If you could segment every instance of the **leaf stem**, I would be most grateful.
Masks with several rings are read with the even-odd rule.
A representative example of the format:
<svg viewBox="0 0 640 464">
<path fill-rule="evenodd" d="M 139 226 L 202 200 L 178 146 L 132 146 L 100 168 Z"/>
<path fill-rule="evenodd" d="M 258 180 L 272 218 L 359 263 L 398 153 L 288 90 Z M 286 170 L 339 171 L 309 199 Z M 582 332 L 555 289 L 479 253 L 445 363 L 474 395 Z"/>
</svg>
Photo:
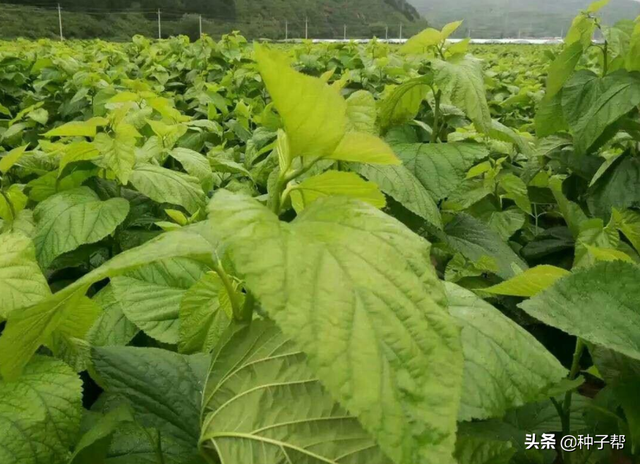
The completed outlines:
<svg viewBox="0 0 640 464">
<path fill-rule="evenodd" d="M 434 96 L 435 100 L 434 115 L 434 122 L 432 130 L 431 139 L 431 143 L 436 143 L 438 140 L 439 131 L 440 131 L 439 125 L 440 121 L 439 122 L 440 116 L 440 102 L 442 94 L 439 89 Z"/>
<path fill-rule="evenodd" d="M 280 214 L 282 205 L 287 196 L 282 193 L 287 191 L 286 190 L 288 183 L 307 172 L 322 158 L 318 157 L 313 159 L 312 161 L 289 173 L 281 172 L 276 183 L 275 191 L 272 192 L 271 201 L 272 201 L 271 208 L 276 215 Z"/>
<path fill-rule="evenodd" d="M 224 269 L 220 260 L 214 260 L 213 269 L 219 276 L 229 296 L 229 299 L 232 307 L 232 311 L 236 320 L 240 321 L 244 320 L 244 312 L 239 300 L 237 292 L 232 283 L 228 275 Z"/>
<path fill-rule="evenodd" d="M 0 194 L 2 195 L 9 207 L 11 214 L 12 218 L 11 219 L 12 222 L 16 220 L 16 215 L 15 208 L 13 204 L 8 196 L 4 191 L 0 190 Z"/>
</svg>

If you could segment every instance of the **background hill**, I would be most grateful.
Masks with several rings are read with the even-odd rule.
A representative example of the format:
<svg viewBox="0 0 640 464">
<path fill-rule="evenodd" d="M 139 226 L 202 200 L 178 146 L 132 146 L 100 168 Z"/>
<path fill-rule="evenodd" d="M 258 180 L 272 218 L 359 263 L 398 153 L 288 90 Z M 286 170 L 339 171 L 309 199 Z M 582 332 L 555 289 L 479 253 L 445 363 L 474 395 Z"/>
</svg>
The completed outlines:
<svg viewBox="0 0 640 464">
<path fill-rule="evenodd" d="M 577 12 L 590 4 L 594 0 L 409 0 L 428 21 L 436 25 L 441 25 L 456 20 L 465 19 L 464 27 L 459 31 L 458 36 L 466 36 L 471 29 L 471 37 L 483 38 L 517 37 L 519 32 L 522 36 L 539 37 L 555 37 L 566 31 Z M 601 12 L 606 23 L 610 24 L 621 19 L 633 19 L 640 14 L 640 3 L 633 0 L 612 0 Z"/>
<path fill-rule="evenodd" d="M 195 38 L 198 34 L 199 24 L 199 14 L 203 16 L 203 30 L 214 36 L 237 29 L 249 37 L 284 38 L 287 24 L 290 38 L 304 37 L 305 20 L 308 19 L 309 38 L 341 38 L 346 24 L 349 37 L 384 37 L 388 26 L 390 37 L 398 37 L 401 23 L 405 37 L 426 27 L 417 10 L 405 0 L 139 0 L 135 3 L 128 0 L 106 0 L 99 2 L 88 0 L 60 0 L 63 10 L 63 27 L 65 36 L 71 38 L 87 38 L 94 37 L 127 40 L 134 34 L 139 33 L 152 37 L 157 36 L 157 9 L 161 10 L 163 35 L 187 34 Z M 54 37 L 58 35 L 57 12 L 56 8 L 58 1 L 44 0 L 0 0 L 0 37 Z"/>
</svg>

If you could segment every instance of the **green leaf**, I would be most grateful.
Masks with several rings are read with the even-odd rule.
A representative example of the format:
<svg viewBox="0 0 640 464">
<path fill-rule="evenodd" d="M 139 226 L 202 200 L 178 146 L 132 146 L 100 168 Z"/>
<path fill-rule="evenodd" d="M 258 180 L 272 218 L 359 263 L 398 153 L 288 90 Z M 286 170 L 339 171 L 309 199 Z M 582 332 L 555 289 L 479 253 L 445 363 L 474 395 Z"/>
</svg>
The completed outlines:
<svg viewBox="0 0 640 464">
<path fill-rule="evenodd" d="M 203 413 L 204 419 L 200 441 L 201 447 L 209 458 L 231 463 L 260 462 L 265 464 L 287 462 L 316 464 L 359 463 L 391 464 L 390 460 L 383 455 L 371 437 L 363 430 L 358 421 L 335 402 L 306 364 L 306 356 L 272 322 L 256 321 L 247 328 L 237 330 L 216 348 L 206 388 Z"/>
<path fill-rule="evenodd" d="M 134 420 L 131 412 L 129 408 L 125 406 L 121 406 L 109 412 L 100 418 L 93 427 L 84 433 L 75 447 L 73 455 L 69 459 L 69 464 L 103 464 L 108 445 L 112 435 L 126 423 L 132 423 Z"/>
<path fill-rule="evenodd" d="M 563 89 L 562 100 L 563 113 L 574 135 L 574 147 L 578 154 L 586 153 L 610 125 L 635 108 L 640 102 L 640 76 L 624 71 L 619 71 L 600 78 L 590 71 L 579 71 L 572 76 Z"/>
<path fill-rule="evenodd" d="M 557 359 L 552 355 L 529 333 L 494 307 L 471 292 L 452 283 L 444 283 L 449 303 L 449 311 L 462 328 L 461 336 L 465 361 L 464 368 L 463 390 L 459 420 L 483 419 L 501 416 L 508 410 L 539 399 L 541 394 L 559 382 L 567 373 Z"/>
<path fill-rule="evenodd" d="M 347 117 L 347 130 L 350 131 L 375 134 L 376 130 L 377 111 L 376 102 L 373 96 L 370 92 L 363 90 L 359 90 L 350 95 L 346 101 L 347 105 L 346 113 Z"/>
<path fill-rule="evenodd" d="M 333 153 L 332 153 L 325 158 L 344 161 L 348 161 L 361 163 L 391 165 L 400 164 L 400 162 L 389 145 L 377 136 L 365 133 L 353 132 L 348 132 L 342 139 Z"/>
<path fill-rule="evenodd" d="M 420 182 L 436 202 L 442 200 L 457 189 L 464 180 L 469 169 L 475 164 L 489 155 L 487 148 L 482 145 L 470 143 L 442 143 L 438 144 L 399 144 L 392 147 L 405 166 Z"/>
<path fill-rule="evenodd" d="M 557 95 L 563 87 L 574 71 L 576 66 L 583 54 L 583 46 L 579 41 L 573 44 L 566 46 L 554 61 L 550 64 L 548 71 L 546 95 L 545 98 L 550 99 Z"/>
<path fill-rule="evenodd" d="M 211 189 L 213 185 L 213 174 L 207 157 L 195 151 L 185 148 L 174 148 L 170 153 L 171 156 L 180 162 L 186 172 L 192 176 L 198 178 L 203 186 L 203 190 L 207 191 Z"/>
<path fill-rule="evenodd" d="M 640 406 L 637 400 L 637 387 L 640 381 L 640 362 L 629 358 L 614 351 L 591 345 L 589 348 L 589 352 L 597 369 L 602 375 L 607 383 L 607 388 L 611 388 L 616 399 L 621 405 L 624 411 L 628 424 L 631 437 L 632 452 L 637 453 L 640 449 Z"/>
<path fill-rule="evenodd" d="M 459 434 L 456 443 L 455 457 L 457 460 L 458 464 L 509 464 L 516 451 L 515 447 L 508 441 L 486 439 L 486 437 L 479 437 L 472 434 Z"/>
<path fill-rule="evenodd" d="M 563 193 L 563 180 L 558 177 L 552 177 L 549 182 L 549 186 L 559 207 L 560 211 L 566 222 L 574 238 L 578 237 L 580 232 L 581 224 L 588 220 L 586 215 L 579 205 L 568 200 Z"/>
<path fill-rule="evenodd" d="M 204 199 L 205 195 L 198 179 L 192 176 L 151 164 L 146 164 L 135 167 L 131 174 L 130 179 L 131 184 L 141 193 L 157 202 L 183 206 L 189 213 L 194 214 L 196 211 L 204 206 Z"/>
<path fill-rule="evenodd" d="M 479 132 L 488 133 L 491 129 L 491 117 L 485 94 L 484 79 L 481 61 L 468 54 L 467 56 L 457 56 L 448 61 L 436 59 L 432 62 L 435 72 L 434 81 L 451 103 L 464 111 L 467 116 L 473 121 Z"/>
<path fill-rule="evenodd" d="M 17 184 L 12 184 L 9 188 L 4 191 L 0 191 L 0 217 L 6 221 L 8 225 L 12 225 L 26 206 L 28 202 L 28 197 L 23 192 L 24 186 Z"/>
<path fill-rule="evenodd" d="M 102 312 L 100 316 L 89 331 L 86 338 L 91 346 L 114 346 L 127 345 L 139 331 L 136 325 L 129 321 L 124 314 L 120 303 L 115 297 L 112 285 L 107 285 L 93 297 L 93 301 L 102 308 Z"/>
<path fill-rule="evenodd" d="M 42 136 L 50 138 L 53 137 L 75 137 L 79 136 L 86 137 L 95 137 L 97 132 L 97 127 L 106 126 L 108 122 L 105 118 L 92 118 L 86 121 L 72 121 L 49 131 Z"/>
<path fill-rule="evenodd" d="M 590 189 L 588 193 L 587 202 L 589 209 L 594 215 L 607 220 L 609 217 L 613 208 L 622 210 L 633 207 L 640 207 L 640 157 L 635 156 L 625 153 L 614 161 L 611 166 Z"/>
<path fill-rule="evenodd" d="M 580 43 L 583 48 L 586 49 L 592 45 L 592 41 L 595 28 L 595 22 L 585 14 L 580 14 L 573 19 L 573 20 L 570 28 L 564 40 L 565 46 L 570 46 L 576 43 Z"/>
<path fill-rule="evenodd" d="M 381 166 L 353 164 L 351 168 L 370 181 L 375 182 L 384 193 L 392 197 L 410 211 L 426 220 L 434 226 L 440 229 L 442 228 L 442 220 L 437 206 L 429 193 L 414 175 L 404 166 Z"/>
<path fill-rule="evenodd" d="M 304 180 L 293 188 L 291 192 L 292 205 L 298 214 L 304 209 L 316 200 L 330 196 L 343 196 L 356 199 L 372 205 L 378 208 L 383 208 L 387 204 L 384 196 L 380 191 L 375 183 L 366 181 L 354 173 L 330 170 L 319 175 L 310 177 Z"/>
<path fill-rule="evenodd" d="M 16 382 L 0 382 L 0 460 L 4 464 L 66 464 L 70 449 L 73 445 L 79 430 L 82 413 L 82 381 L 70 368 L 60 361 L 48 357 L 38 356 L 33 359 L 25 369 L 23 376 Z"/>
<path fill-rule="evenodd" d="M 562 91 L 557 93 L 557 94 L 550 98 L 546 97 L 542 99 L 538 106 L 535 116 L 534 122 L 535 126 L 536 134 L 539 138 L 547 137 L 561 131 L 569 128 L 563 114 L 562 105 Z"/>
<path fill-rule="evenodd" d="M 79 142 L 74 142 L 64 147 L 62 159 L 60 161 L 58 178 L 62 174 L 66 166 L 71 163 L 81 161 L 94 159 L 100 156 L 101 154 L 94 144 L 86 141 Z"/>
<path fill-rule="evenodd" d="M 625 210 L 621 212 L 614 208 L 612 209 L 612 218 L 615 222 L 616 226 L 620 232 L 622 232 L 636 250 L 640 253 L 640 213 L 630 210 Z"/>
<path fill-rule="evenodd" d="M 97 135 L 93 143 L 95 147 L 104 157 L 104 162 L 116 175 L 121 182 L 125 185 L 128 183 L 135 163 L 136 138 L 140 136 L 136 129 L 130 124 L 120 123 L 115 130 L 115 136 L 111 136 L 105 133 L 101 133 Z"/>
<path fill-rule="evenodd" d="M 344 135 L 347 121 L 347 104 L 336 89 L 329 86 L 322 80 L 301 74 L 292 69 L 283 55 L 264 46 L 256 45 L 255 52 L 258 68 L 275 106 L 282 118 L 293 156 L 303 156 L 318 157 L 327 156 L 334 152 Z"/>
<path fill-rule="evenodd" d="M 399 53 L 408 55 L 415 54 L 423 54 L 427 52 L 429 48 L 440 44 L 446 38 L 438 29 L 428 28 L 417 34 L 412 37 L 400 48 Z"/>
<path fill-rule="evenodd" d="M 551 286 L 558 280 L 572 274 L 564 269 L 549 265 L 540 265 L 533 268 L 529 269 L 505 282 L 483 289 L 484 292 L 500 295 L 504 295 L 524 297 L 531 297 L 537 294 Z"/>
<path fill-rule="evenodd" d="M 228 295 L 218 275 L 213 272 L 208 272 L 185 293 L 180 303 L 179 314 L 180 327 L 179 334 L 179 349 L 181 353 L 189 354 L 199 352 L 210 353 L 233 321 L 233 316 L 230 306 L 225 304 L 228 299 Z"/>
<path fill-rule="evenodd" d="M 174 440 L 181 446 L 184 462 L 190 462 L 197 454 L 197 446 L 200 429 L 200 408 L 209 358 L 204 355 L 185 356 L 165 350 L 152 348 L 116 347 L 101 347 L 92 349 L 93 367 L 96 373 L 99 384 L 110 394 L 124 398 L 134 411 L 137 420 L 143 426 L 156 428 L 161 434 Z"/>
<path fill-rule="evenodd" d="M 629 72 L 636 71 L 640 71 L 640 21 L 636 20 L 634 29 L 630 39 L 630 43 L 628 52 L 625 61 L 625 67 Z"/>
<path fill-rule="evenodd" d="M 391 127 L 401 125 L 414 119 L 418 113 L 421 105 L 429 90 L 429 85 L 433 80 L 433 76 L 429 75 L 418 78 L 412 79 L 394 88 L 392 92 L 381 101 L 379 117 L 381 129 L 385 132 Z"/>
<path fill-rule="evenodd" d="M 570 276 L 560 280 L 553 286 L 519 305 L 525 312 L 548 325 L 552 326 L 590 342 L 619 352 L 635 359 L 640 359 L 640 308 L 637 303 L 640 297 L 640 269 L 635 265 L 619 261 L 598 263 L 593 267 L 577 270 Z"/>
<path fill-rule="evenodd" d="M 25 153 L 28 146 L 28 144 L 15 148 L 4 155 L 0 160 L 0 172 L 5 175 L 13 165 L 14 166 Z"/>
<path fill-rule="evenodd" d="M 310 365 L 331 394 L 359 419 L 365 429 L 371 433 L 385 453 L 397 463 L 450 462 L 453 449 L 462 363 L 457 330 L 443 306 L 444 296 L 430 263 L 429 244 L 392 218 L 368 205 L 343 198 L 329 198 L 317 201 L 291 224 L 281 223 L 273 213 L 250 198 L 220 190 L 210 204 L 210 216 L 236 270 L 266 311 L 308 356 Z"/>
<path fill-rule="evenodd" d="M 607 5 L 609 4 L 610 0 L 599 0 L 590 4 L 587 9 L 587 13 L 591 13 L 592 14 L 596 13 L 601 9 Z"/>
<path fill-rule="evenodd" d="M 48 267 L 54 259 L 64 253 L 74 250 L 82 245 L 97 242 L 114 232 L 117 226 L 121 224 L 129 213 L 129 204 L 124 198 L 113 198 L 102 202 L 94 191 L 87 187 L 82 187 L 57 194 L 40 203 L 34 211 L 34 217 L 36 221 L 36 229 L 34 240 L 38 260 L 43 268 Z"/>
<path fill-rule="evenodd" d="M 45 298 L 51 294 L 47 283 L 36 261 L 35 248 L 31 240 L 22 234 L 16 233 L 0 235 L 0 317 L 5 318 L 14 310 L 32 305 Z"/>
<path fill-rule="evenodd" d="M 180 304 L 185 292 L 201 278 L 205 271 L 205 267 L 195 261 L 183 258 L 160 261 L 112 279 L 111 284 L 116 299 L 119 303 L 126 318 L 150 336 L 164 343 L 177 344 L 179 340 L 179 318 Z"/>
<path fill-rule="evenodd" d="M 463 21 L 456 21 L 447 24 L 442 28 L 442 32 L 441 32 L 443 40 L 445 40 L 451 36 L 463 23 Z"/>
<path fill-rule="evenodd" d="M 532 215 L 532 207 L 531 202 L 529 199 L 527 187 L 523 181 L 514 174 L 508 173 L 500 178 L 499 185 L 506 193 L 503 197 L 513 200 L 519 208 L 527 214 Z"/>
<path fill-rule="evenodd" d="M 605 226 L 601 219 L 596 218 L 584 221 L 580 225 L 580 231 L 576 240 L 575 251 L 575 256 L 573 266 L 575 268 L 592 266 L 593 261 L 590 257 L 589 247 L 597 247 L 607 249 L 615 249 L 618 245 L 620 241 L 619 233 L 612 224 Z"/>
<path fill-rule="evenodd" d="M 446 243 L 471 261 L 476 262 L 485 256 L 493 259 L 497 265 L 496 274 L 505 280 L 513 277 L 521 271 L 528 269 L 527 264 L 513 252 L 511 248 L 492 230 L 481 221 L 465 213 L 460 213 L 455 216 L 453 220 L 446 225 L 444 230 Z"/>
<path fill-rule="evenodd" d="M 106 278 L 111 278 L 136 268 L 162 260 L 179 257 L 189 257 L 205 263 L 209 263 L 214 245 L 209 233 L 211 226 L 207 221 L 193 226 L 182 228 L 177 231 L 166 233 L 138 247 L 124 252 L 116 256 L 104 265 L 72 283 L 57 293 L 34 305 L 9 315 L 8 322 L 0 339 L 0 372 L 5 378 L 12 379 L 17 377 L 34 353 L 65 320 L 73 309 L 83 297 L 90 285 Z"/>
</svg>

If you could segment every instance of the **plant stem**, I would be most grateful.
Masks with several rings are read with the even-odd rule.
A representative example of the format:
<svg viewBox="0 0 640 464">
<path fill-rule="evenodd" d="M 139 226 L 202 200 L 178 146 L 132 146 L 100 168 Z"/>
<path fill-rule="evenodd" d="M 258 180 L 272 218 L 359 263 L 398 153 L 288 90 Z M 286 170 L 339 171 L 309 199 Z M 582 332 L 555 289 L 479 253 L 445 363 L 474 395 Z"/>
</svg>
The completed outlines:
<svg viewBox="0 0 640 464">
<path fill-rule="evenodd" d="M 278 178 L 274 192 L 272 192 L 272 211 L 277 215 L 281 214 L 280 213 L 283 201 L 287 197 L 283 194 L 289 182 L 309 171 L 321 158 L 314 158 L 311 162 L 288 174 L 281 172 Z"/>
<path fill-rule="evenodd" d="M 577 338 L 571 367 L 568 379 L 573 380 L 577 377 L 580 371 L 580 362 L 586 345 L 581 338 Z M 571 430 L 571 407 L 573 391 L 572 389 L 565 394 L 561 419 L 563 428 L 563 435 L 568 435 Z M 563 458 L 565 463 L 569 464 L 571 460 L 570 453 L 564 453 Z"/>
<path fill-rule="evenodd" d="M 608 43 L 605 39 L 604 43 L 603 52 L 603 77 L 607 75 L 608 69 Z"/>
<path fill-rule="evenodd" d="M 441 92 L 439 89 L 435 94 L 434 122 L 432 130 L 431 139 L 431 143 L 436 143 L 438 140 L 439 128 L 440 108 Z"/>
<path fill-rule="evenodd" d="M 230 301 L 235 320 L 242 321 L 244 316 L 242 307 L 238 298 L 237 292 L 229 278 L 229 276 L 225 271 L 220 260 L 214 260 L 213 270 L 217 273 L 221 280 L 229 296 Z"/>
</svg>

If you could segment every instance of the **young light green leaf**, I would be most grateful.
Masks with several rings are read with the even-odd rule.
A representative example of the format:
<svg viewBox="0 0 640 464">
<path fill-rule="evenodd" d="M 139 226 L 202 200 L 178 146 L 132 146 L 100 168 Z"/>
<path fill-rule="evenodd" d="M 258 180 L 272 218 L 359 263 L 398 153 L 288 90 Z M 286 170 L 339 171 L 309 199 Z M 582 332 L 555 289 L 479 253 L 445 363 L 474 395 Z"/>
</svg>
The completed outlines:
<svg viewBox="0 0 640 464">
<path fill-rule="evenodd" d="M 34 211 L 34 217 L 36 221 L 36 230 L 34 239 L 38 260 L 43 268 L 47 268 L 55 258 L 66 252 L 72 251 L 84 244 L 94 243 L 113 233 L 117 226 L 123 222 L 129 212 L 129 204 L 124 198 L 113 198 L 103 202 L 94 191 L 87 187 L 79 188 L 56 194 L 38 205 Z"/>
<path fill-rule="evenodd" d="M 309 364 L 333 396 L 359 419 L 365 429 L 371 433 L 385 453 L 397 463 L 450 462 L 453 449 L 462 363 L 457 330 L 442 304 L 444 297 L 430 262 L 429 244 L 392 218 L 364 203 L 336 197 L 316 201 L 291 224 L 281 223 L 276 215 L 250 198 L 222 191 L 217 193 L 210 205 L 210 216 L 236 270 L 266 311 L 308 356 Z"/>
<path fill-rule="evenodd" d="M 378 464 L 392 464 L 353 416 L 337 403 L 326 391 L 311 369 L 307 365 L 304 353 L 270 321 L 253 321 L 251 326 L 234 331 L 216 349 L 207 382 L 202 414 L 204 419 L 199 446 L 209 458 L 231 463 L 250 462 L 272 463 L 347 464 L 365 463 Z"/>
<path fill-rule="evenodd" d="M 399 52 L 406 55 L 417 54 L 423 54 L 427 52 L 429 48 L 440 44 L 444 40 L 446 39 L 441 31 L 431 28 L 427 28 L 418 34 L 412 37 L 400 48 Z"/>
<path fill-rule="evenodd" d="M 105 118 L 95 117 L 97 118 L 92 118 L 86 121 L 72 121 L 49 131 L 43 135 L 48 138 L 55 137 L 95 137 L 97 132 L 97 127 L 107 126 L 108 122 Z"/>
<path fill-rule="evenodd" d="M 377 111 L 376 102 L 373 96 L 370 92 L 363 90 L 359 90 L 350 95 L 346 100 L 347 106 L 346 114 L 347 116 L 347 130 L 357 132 L 375 134 L 376 130 Z"/>
<path fill-rule="evenodd" d="M 330 170 L 319 175 L 310 177 L 306 179 L 292 189 L 291 194 L 292 205 L 298 214 L 304 209 L 316 200 L 329 196 L 343 196 L 356 199 L 372 205 L 378 208 L 382 208 L 387 204 L 384 196 L 380 191 L 375 183 L 366 181 L 354 173 L 344 172 Z"/>
<path fill-rule="evenodd" d="M 392 165 L 401 163 L 389 145 L 377 136 L 368 133 L 348 132 L 344 136 L 334 151 L 325 158 L 329 159 L 333 159 L 337 160 L 371 164 L 375 164 Z"/>
<path fill-rule="evenodd" d="M 70 449 L 73 445 L 79 431 L 82 412 L 82 381 L 71 369 L 62 362 L 49 357 L 39 356 L 33 359 L 25 369 L 24 374 L 19 380 L 14 382 L 0 381 L 0 461 L 4 464 L 66 464 Z"/>
<path fill-rule="evenodd" d="M 347 121 L 346 113 L 347 104 L 336 89 L 329 86 L 322 80 L 301 74 L 292 69 L 283 55 L 264 46 L 256 45 L 255 52 L 258 68 L 275 105 L 283 120 L 293 157 L 302 156 L 318 157 L 327 156 L 334 152 L 344 135 Z"/>
<path fill-rule="evenodd" d="M 549 265 L 540 265 L 533 268 L 529 269 L 505 282 L 483 289 L 483 291 L 499 295 L 504 295 L 524 297 L 531 297 L 553 285 L 556 281 L 571 274 L 570 272 L 564 269 Z"/>
<path fill-rule="evenodd" d="M 396 87 L 387 97 L 383 99 L 380 105 L 379 120 L 382 131 L 385 132 L 391 127 L 400 125 L 410 121 L 415 118 L 419 111 L 421 105 L 429 90 L 429 85 L 433 80 L 433 76 L 429 74 L 422 77 L 412 79 Z"/>
<path fill-rule="evenodd" d="M 97 135 L 93 143 L 95 147 L 104 157 L 104 161 L 109 168 L 113 171 L 121 182 L 126 185 L 128 182 L 135 164 L 135 160 L 136 138 L 140 136 L 133 125 L 122 123 L 117 126 L 113 137 L 105 133 L 101 133 Z"/>
<path fill-rule="evenodd" d="M 19 160 L 25 153 L 28 146 L 28 144 L 13 149 L 4 155 L 0 160 L 0 172 L 5 175 Z"/>
<path fill-rule="evenodd" d="M 62 159 L 61 158 L 58 173 L 59 178 L 68 164 L 75 162 L 95 159 L 101 155 L 100 151 L 96 147 L 95 142 L 91 143 L 86 141 L 82 141 L 78 142 L 74 142 L 64 147 Z"/>
<path fill-rule="evenodd" d="M 618 261 L 613 262 L 601 262 L 591 267 L 574 271 L 571 276 L 559 280 L 556 284 L 519 305 L 529 315 L 547 324 L 588 341 L 619 352 L 640 361 L 640 308 L 637 303 L 640 297 L 640 270 L 636 265 Z"/>
</svg>

